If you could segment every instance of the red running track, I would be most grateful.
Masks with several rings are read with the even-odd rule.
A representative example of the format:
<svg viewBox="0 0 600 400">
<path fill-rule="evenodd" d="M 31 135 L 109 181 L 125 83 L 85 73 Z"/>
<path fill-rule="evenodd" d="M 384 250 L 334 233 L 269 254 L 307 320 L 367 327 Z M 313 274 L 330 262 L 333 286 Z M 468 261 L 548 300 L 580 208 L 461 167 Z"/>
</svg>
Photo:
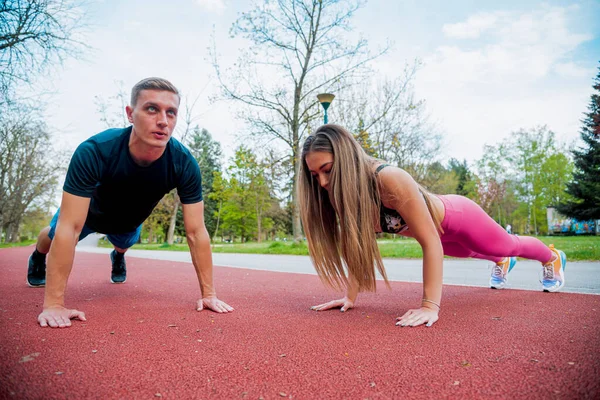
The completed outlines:
<svg viewBox="0 0 600 400">
<path fill-rule="evenodd" d="M 232 314 L 222 315 L 207 311 L 194 311 L 199 292 L 192 265 L 187 263 L 128 258 L 128 282 L 123 285 L 109 284 L 110 269 L 108 255 L 77 253 L 67 292 L 67 305 L 86 312 L 87 322 L 74 321 L 73 327 L 65 329 L 40 328 L 35 321 L 43 303 L 43 290 L 25 286 L 26 260 L 32 248 L 0 249 L 0 398 L 31 399 L 284 399 L 491 398 L 564 399 L 599 398 L 600 394 L 600 296 L 449 286 L 444 288 L 442 317 L 432 328 L 401 328 L 393 325 L 397 316 L 420 302 L 421 285 L 410 283 L 392 283 L 393 290 L 360 295 L 358 307 L 346 313 L 309 311 L 309 306 L 334 298 L 336 294 L 324 289 L 316 276 L 218 267 L 215 271 L 218 296 L 236 308 Z"/>
</svg>

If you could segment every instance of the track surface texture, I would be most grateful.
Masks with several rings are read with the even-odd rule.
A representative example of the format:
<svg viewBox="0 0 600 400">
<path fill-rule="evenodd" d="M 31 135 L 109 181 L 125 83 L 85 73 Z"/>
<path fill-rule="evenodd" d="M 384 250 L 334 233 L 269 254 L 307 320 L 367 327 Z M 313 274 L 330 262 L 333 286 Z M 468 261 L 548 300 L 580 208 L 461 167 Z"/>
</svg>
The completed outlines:
<svg viewBox="0 0 600 400">
<path fill-rule="evenodd" d="M 430 328 L 395 327 L 395 318 L 421 303 L 421 284 L 393 282 L 391 292 L 380 283 L 378 293 L 361 294 L 355 308 L 343 314 L 338 311 L 314 312 L 308 307 L 342 296 L 324 288 L 317 277 L 310 275 L 215 267 L 215 280 L 218 296 L 236 309 L 227 316 L 194 309 L 200 294 L 192 264 L 128 257 L 128 282 L 121 285 L 110 284 L 110 263 L 107 255 L 77 252 L 67 291 L 67 306 L 86 312 L 87 322 L 74 321 L 69 329 L 40 328 L 36 320 L 43 304 L 43 290 L 25 285 L 26 265 L 31 248 L 0 249 L 0 398 L 31 399 L 371 399 L 507 398 L 516 399 L 596 399 L 600 397 L 600 297 L 595 295 L 508 290 L 455 286 L 445 286 L 440 320 Z"/>
</svg>

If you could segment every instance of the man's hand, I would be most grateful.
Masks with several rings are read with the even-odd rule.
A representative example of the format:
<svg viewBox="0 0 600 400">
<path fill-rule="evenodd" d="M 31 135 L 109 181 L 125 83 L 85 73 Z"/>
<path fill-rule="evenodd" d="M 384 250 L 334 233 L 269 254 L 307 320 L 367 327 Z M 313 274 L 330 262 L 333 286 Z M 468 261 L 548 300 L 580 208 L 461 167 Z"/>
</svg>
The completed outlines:
<svg viewBox="0 0 600 400">
<path fill-rule="evenodd" d="M 234 311 L 234 308 L 230 306 L 216 297 L 206 297 L 198 300 L 197 305 L 197 311 L 201 311 L 206 308 L 218 313 L 226 313 Z"/>
<path fill-rule="evenodd" d="M 344 312 L 354 307 L 354 302 L 347 297 L 342 298 L 344 299 L 333 300 L 329 302 L 314 306 L 311 307 L 311 310 L 319 311 L 323 311 L 335 308 L 340 308 L 340 312 Z"/>
<path fill-rule="evenodd" d="M 82 321 L 86 321 L 84 312 L 79 311 L 74 309 L 67 309 L 63 307 L 57 306 L 53 307 L 45 308 L 42 312 L 38 317 L 38 321 L 41 327 L 49 326 L 53 328 L 62 328 L 71 326 L 71 320 L 76 318 Z"/>
</svg>

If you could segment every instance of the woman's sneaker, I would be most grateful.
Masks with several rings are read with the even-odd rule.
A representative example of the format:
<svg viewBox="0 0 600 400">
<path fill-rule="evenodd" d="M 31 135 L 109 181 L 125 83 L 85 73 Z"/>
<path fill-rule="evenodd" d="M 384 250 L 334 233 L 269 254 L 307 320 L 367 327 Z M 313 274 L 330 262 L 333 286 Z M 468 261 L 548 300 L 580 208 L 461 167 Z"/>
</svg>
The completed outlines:
<svg viewBox="0 0 600 400">
<path fill-rule="evenodd" d="M 567 263 L 565 252 L 555 249 L 553 243 L 549 247 L 551 251 L 557 255 L 557 259 L 552 262 L 542 265 L 542 271 L 543 277 L 541 282 L 542 282 L 544 292 L 555 292 L 559 290 L 564 286 L 565 282 L 564 271 Z"/>
<path fill-rule="evenodd" d="M 40 253 L 36 250 L 29 258 L 28 263 L 27 284 L 32 287 L 45 287 L 46 267 L 46 255 Z"/>
<path fill-rule="evenodd" d="M 501 262 L 497 263 L 493 266 L 492 273 L 490 279 L 490 287 L 493 289 L 502 289 L 506 285 L 508 272 L 509 273 L 515 265 L 517 260 L 516 257 L 505 257 Z"/>
</svg>

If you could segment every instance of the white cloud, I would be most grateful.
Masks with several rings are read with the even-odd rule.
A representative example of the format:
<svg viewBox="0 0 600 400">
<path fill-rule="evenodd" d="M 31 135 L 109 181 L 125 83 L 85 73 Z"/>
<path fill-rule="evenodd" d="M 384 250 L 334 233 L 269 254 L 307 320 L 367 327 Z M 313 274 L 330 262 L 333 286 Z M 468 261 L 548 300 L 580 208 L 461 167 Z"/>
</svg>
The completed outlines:
<svg viewBox="0 0 600 400">
<path fill-rule="evenodd" d="M 132 31 L 136 31 L 143 27 L 144 25 L 145 24 L 138 20 L 128 20 L 124 21 L 124 31 L 128 32 Z"/>
<path fill-rule="evenodd" d="M 201 7 L 207 10 L 208 11 L 215 12 L 219 12 L 224 11 L 226 7 L 225 0 L 196 0 L 196 3 Z"/>
<path fill-rule="evenodd" d="M 566 78 L 589 78 L 593 77 L 595 73 L 595 69 L 591 68 L 586 68 L 578 65 L 573 62 L 568 62 L 564 63 L 557 63 L 554 67 L 554 71 L 560 76 Z"/>
<path fill-rule="evenodd" d="M 501 12 L 493 14 L 497 17 L 496 23 L 488 26 L 488 34 L 484 37 L 487 43 L 478 48 L 466 50 L 457 46 L 439 47 L 434 56 L 429 58 L 428 64 L 436 70 L 445 70 L 445 75 L 451 74 L 460 81 L 477 81 L 498 82 L 507 78 L 521 80 L 536 79 L 546 76 L 555 64 L 559 62 L 583 42 L 593 39 L 591 35 L 582 34 L 571 32 L 568 27 L 568 9 L 560 8 L 545 8 L 539 11 L 521 14 Z M 470 17 L 465 24 L 470 26 L 469 22 L 475 17 Z"/>
<path fill-rule="evenodd" d="M 590 80 L 594 76 L 594 71 L 577 63 L 572 59 L 574 51 L 584 42 L 594 38 L 590 35 L 573 32 L 583 28 L 576 24 L 571 16 L 572 8 L 545 7 L 527 13 L 499 12 L 484 15 L 478 14 L 459 24 L 445 25 L 443 29 L 447 37 L 478 39 L 462 41 L 460 45 L 447 45 L 438 47 L 430 57 L 425 58 L 425 68 L 418 74 L 416 85 L 418 95 L 427 99 L 431 112 L 439 119 L 451 143 L 449 156 L 461 156 L 470 159 L 480 153 L 483 144 L 495 143 L 515 130 L 546 124 L 559 135 L 564 134 L 576 135 L 581 114 L 585 109 L 587 98 L 584 94 L 588 93 Z"/>
<path fill-rule="evenodd" d="M 470 39 L 477 38 L 485 31 L 492 28 L 496 23 L 501 15 L 501 13 L 478 13 L 468 18 L 466 22 L 451 24 L 445 24 L 442 29 L 445 35 L 452 38 L 465 39 Z"/>
</svg>

